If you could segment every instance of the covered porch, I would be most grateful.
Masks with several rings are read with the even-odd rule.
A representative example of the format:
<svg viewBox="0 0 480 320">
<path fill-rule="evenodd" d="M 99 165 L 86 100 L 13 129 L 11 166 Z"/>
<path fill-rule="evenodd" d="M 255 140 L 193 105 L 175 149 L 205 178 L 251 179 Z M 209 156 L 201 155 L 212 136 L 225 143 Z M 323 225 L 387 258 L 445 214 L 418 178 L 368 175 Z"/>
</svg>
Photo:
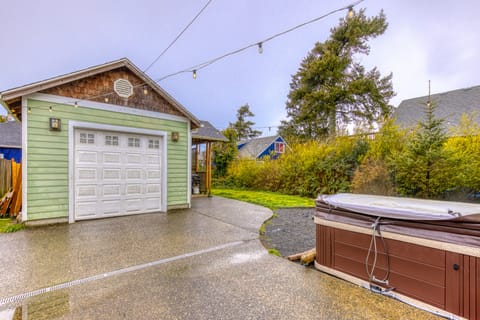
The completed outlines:
<svg viewBox="0 0 480 320">
<path fill-rule="evenodd" d="M 218 142 L 227 142 L 228 140 L 222 133 L 207 121 L 201 121 L 201 127 L 193 130 L 192 135 L 192 196 L 207 195 L 208 197 L 211 193 L 212 183 L 213 154 L 212 149 L 213 143 Z"/>
</svg>

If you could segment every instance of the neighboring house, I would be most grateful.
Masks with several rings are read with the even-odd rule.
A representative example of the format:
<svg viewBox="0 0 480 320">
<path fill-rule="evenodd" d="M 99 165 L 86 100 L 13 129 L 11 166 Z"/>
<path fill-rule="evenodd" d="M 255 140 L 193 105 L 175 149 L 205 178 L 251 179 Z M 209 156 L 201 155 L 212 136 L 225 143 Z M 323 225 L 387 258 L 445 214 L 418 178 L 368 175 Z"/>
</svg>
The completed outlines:
<svg viewBox="0 0 480 320">
<path fill-rule="evenodd" d="M 21 124 L 16 121 L 8 121 L 0 124 L 0 157 L 9 160 L 14 159 L 16 163 L 20 163 L 22 158 L 22 131 Z"/>
<path fill-rule="evenodd" d="M 476 110 L 475 118 L 479 123 L 480 117 L 480 86 L 473 87 L 455 90 L 431 95 L 430 99 L 436 108 L 435 113 L 435 118 L 444 119 L 444 124 L 447 129 L 459 125 L 462 114 L 466 114 L 470 115 Z M 428 100 L 428 96 L 424 96 L 406 100 L 403 100 L 393 114 L 396 119 L 397 124 L 403 127 L 411 127 L 416 126 L 418 122 L 425 119 L 424 107 Z"/>
<path fill-rule="evenodd" d="M 238 142 L 238 158 L 256 159 L 260 160 L 266 156 L 270 156 L 272 159 L 276 159 L 280 155 L 284 153 L 288 147 L 287 143 L 285 141 L 281 136 L 277 135 L 278 136 L 273 136 L 257 138 L 245 141 Z"/>
<path fill-rule="evenodd" d="M 160 211 L 165 213 L 168 209 L 189 207 L 191 203 L 191 130 L 200 126 L 200 121 L 126 58 L 1 92 L 0 97 L 22 124 L 23 172 L 22 217 L 24 221 L 43 220 L 39 223 L 83 220 Z"/>
</svg>

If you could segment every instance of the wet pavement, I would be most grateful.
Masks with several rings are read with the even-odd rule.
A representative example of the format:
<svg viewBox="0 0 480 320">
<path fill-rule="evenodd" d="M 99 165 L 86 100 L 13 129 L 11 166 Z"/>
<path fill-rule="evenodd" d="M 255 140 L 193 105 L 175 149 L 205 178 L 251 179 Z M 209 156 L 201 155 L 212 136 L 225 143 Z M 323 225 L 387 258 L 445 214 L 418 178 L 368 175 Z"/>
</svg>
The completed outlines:
<svg viewBox="0 0 480 320">
<path fill-rule="evenodd" d="M 192 209 L 174 211 L 168 214 L 153 214 L 80 222 L 74 224 L 31 229 L 12 234 L 0 234 L 0 319 L 375 319 L 431 319 L 432 315 L 399 302 L 373 293 L 315 270 L 303 267 L 267 253 L 258 239 L 258 227 L 273 214 L 270 210 L 241 202 L 214 197 L 194 199 Z"/>
</svg>

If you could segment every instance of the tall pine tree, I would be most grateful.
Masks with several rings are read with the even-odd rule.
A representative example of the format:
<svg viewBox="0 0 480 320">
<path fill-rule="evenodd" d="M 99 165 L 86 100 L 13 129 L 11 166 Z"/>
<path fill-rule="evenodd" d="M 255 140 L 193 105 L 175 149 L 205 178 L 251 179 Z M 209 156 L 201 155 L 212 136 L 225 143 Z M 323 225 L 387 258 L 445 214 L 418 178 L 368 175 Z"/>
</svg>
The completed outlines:
<svg viewBox="0 0 480 320">
<path fill-rule="evenodd" d="M 261 131 L 255 130 L 252 127 L 255 123 L 245 118 L 254 117 L 254 113 L 250 109 L 250 105 L 246 104 L 242 106 L 237 110 L 237 120 L 234 124 L 230 123 L 230 127 L 234 129 L 237 134 L 237 138 L 239 141 L 247 139 L 251 139 L 257 137 L 261 134 Z"/>
<path fill-rule="evenodd" d="M 298 71 L 292 78 L 286 108 L 288 120 L 282 122 L 279 133 L 287 137 L 295 137 L 301 140 L 317 139 L 331 135 L 335 135 L 339 124 L 345 125 L 359 122 L 371 124 L 391 113 L 391 107 L 388 103 L 394 94 L 391 81 L 391 74 L 383 78 L 375 67 L 368 71 L 354 59 L 356 54 L 363 54 L 368 55 L 370 50 L 367 41 L 384 33 L 387 27 L 386 17 L 382 12 L 377 16 L 367 19 L 363 9 L 356 14 L 348 18 L 341 18 L 338 26 L 331 29 L 330 37 L 323 43 L 319 42 L 302 62 Z"/>
</svg>

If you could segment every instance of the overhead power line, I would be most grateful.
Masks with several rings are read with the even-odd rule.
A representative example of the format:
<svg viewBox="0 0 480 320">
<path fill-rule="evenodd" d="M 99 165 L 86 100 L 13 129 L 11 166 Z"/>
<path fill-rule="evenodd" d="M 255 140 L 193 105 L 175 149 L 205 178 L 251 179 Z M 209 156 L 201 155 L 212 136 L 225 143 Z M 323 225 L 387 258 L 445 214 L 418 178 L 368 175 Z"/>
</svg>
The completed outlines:
<svg viewBox="0 0 480 320">
<path fill-rule="evenodd" d="M 313 23 L 325 18 L 333 14 L 344 10 L 348 10 L 348 18 L 352 15 L 354 7 L 365 0 L 359 0 L 355 2 L 344 7 L 333 10 L 325 14 L 310 20 L 273 35 L 264 39 L 227 53 L 212 59 L 204 62 L 182 70 L 169 74 L 160 78 L 154 81 L 158 82 L 179 74 L 183 73 L 192 72 L 194 79 L 196 79 L 198 71 L 207 67 L 213 64 L 230 56 L 235 55 L 253 47 L 258 47 L 259 53 L 263 53 L 263 44 L 286 34 L 294 31 L 305 26 Z"/>
<path fill-rule="evenodd" d="M 236 50 L 226 53 L 220 56 L 180 71 L 175 72 L 154 80 L 157 83 L 171 77 L 182 73 L 191 72 L 196 79 L 197 75 L 197 71 L 205 68 L 219 61 L 228 57 L 242 52 L 253 47 L 258 47 L 260 54 L 263 50 L 263 44 L 276 38 L 296 30 L 309 24 L 316 22 L 333 14 L 344 10 L 348 10 L 348 18 L 352 15 L 354 7 L 365 0 L 358 0 L 358 1 L 343 7 L 336 9 L 318 17 L 298 25 L 251 44 Z M 160 57 L 164 54 L 198 17 L 213 0 L 209 0 L 206 4 L 169 46 L 149 65 L 143 72 L 144 73 L 157 62 Z M 82 100 L 105 97 L 113 93 L 113 91 L 97 95 L 84 97 Z M 69 104 L 79 107 L 78 106 L 79 99 L 68 98 L 64 103 Z M 44 107 L 49 109 L 49 111 L 53 111 L 53 107 L 62 104 L 57 102 Z M 144 86 L 148 83 L 141 83 L 132 87 L 136 88 Z M 264 128 L 272 128 L 276 126 L 268 126 Z M 108 102 L 107 97 L 104 102 Z M 32 112 L 29 107 L 29 112 Z"/>
<path fill-rule="evenodd" d="M 183 34 L 194 22 L 203 12 L 213 0 L 209 0 L 203 7 L 187 25 L 175 38 L 156 58 L 147 68 L 142 71 L 145 73 L 163 56 L 173 45 Z"/>
</svg>

